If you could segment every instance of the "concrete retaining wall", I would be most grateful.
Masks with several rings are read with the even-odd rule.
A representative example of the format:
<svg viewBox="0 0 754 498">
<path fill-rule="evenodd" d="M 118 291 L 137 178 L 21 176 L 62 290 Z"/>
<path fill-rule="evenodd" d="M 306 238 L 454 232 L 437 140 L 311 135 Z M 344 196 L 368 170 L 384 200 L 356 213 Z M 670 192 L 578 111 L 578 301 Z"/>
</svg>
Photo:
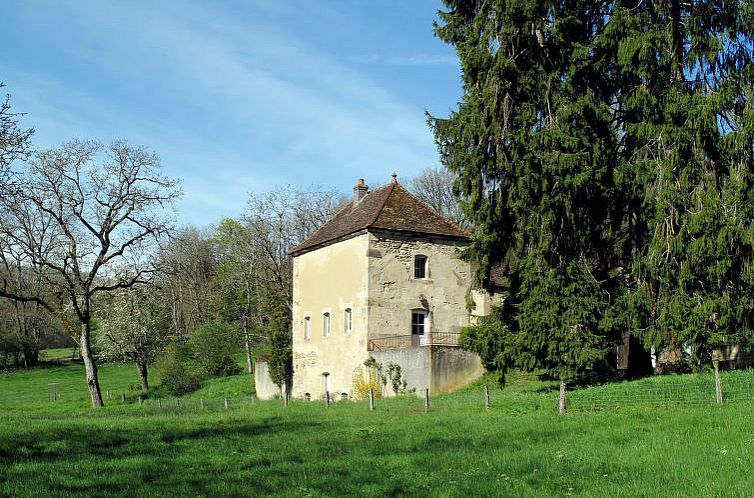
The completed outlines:
<svg viewBox="0 0 754 498">
<path fill-rule="evenodd" d="M 431 395 L 452 391 L 471 383 L 482 375 L 484 371 L 480 358 L 475 354 L 456 347 L 430 346 L 378 351 L 370 353 L 375 360 L 383 366 L 383 374 L 387 374 L 388 365 L 393 363 L 401 366 L 402 379 L 406 381 L 408 391 L 415 390 L 417 394 L 423 394 L 425 389 L 429 387 Z M 388 380 L 385 395 L 395 395 Z"/>
<path fill-rule="evenodd" d="M 255 375 L 254 375 L 256 394 L 258 399 L 263 400 L 273 399 L 275 397 L 281 397 L 281 389 L 272 380 L 269 373 L 269 368 L 267 362 L 261 361 L 257 361 L 255 364 Z"/>
</svg>

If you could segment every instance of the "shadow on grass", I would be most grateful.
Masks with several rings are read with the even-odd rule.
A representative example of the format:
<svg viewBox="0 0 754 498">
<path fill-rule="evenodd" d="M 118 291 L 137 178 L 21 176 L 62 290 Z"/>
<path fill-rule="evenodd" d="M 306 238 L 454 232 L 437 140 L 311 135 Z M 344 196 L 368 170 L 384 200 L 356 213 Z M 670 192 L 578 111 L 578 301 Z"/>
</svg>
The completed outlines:
<svg viewBox="0 0 754 498">
<path fill-rule="evenodd" d="M 256 471 L 269 472 L 269 467 L 302 463 L 302 457 L 280 455 L 276 458 L 244 453 L 244 444 L 254 449 L 254 439 L 263 435 L 278 438 L 291 437 L 304 427 L 300 422 L 275 419 L 249 421 L 239 420 L 216 420 L 217 425 L 207 425 L 208 419 L 179 428 L 164 422 L 149 426 L 150 420 L 144 419 L 144 429 L 130 427 L 126 429 L 94 427 L 80 421 L 59 424 L 41 431 L 25 431 L 13 436 L 0 438 L 0 468 L 9 471 L 0 480 L 0 484 L 35 483 L 32 487 L 23 488 L 31 494 L 70 494 L 91 495 L 144 494 L 139 489 L 144 486 L 150 493 L 172 495 L 186 492 L 205 493 L 214 488 L 243 489 L 253 485 L 254 494 L 272 492 L 263 480 L 247 479 Z M 40 481 L 40 467 L 47 468 L 46 479 Z M 9 490 L 0 486 L 0 496 Z"/>
</svg>

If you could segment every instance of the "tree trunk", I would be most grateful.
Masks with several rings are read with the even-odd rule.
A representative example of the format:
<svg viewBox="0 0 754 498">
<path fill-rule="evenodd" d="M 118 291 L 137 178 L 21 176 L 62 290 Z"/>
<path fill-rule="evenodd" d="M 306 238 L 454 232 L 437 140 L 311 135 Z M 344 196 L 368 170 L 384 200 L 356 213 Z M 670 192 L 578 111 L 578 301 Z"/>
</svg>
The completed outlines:
<svg viewBox="0 0 754 498">
<path fill-rule="evenodd" d="M 142 362 L 137 362 L 136 366 L 138 371 L 141 384 L 141 388 L 144 392 L 149 390 L 148 379 L 148 365 L 146 361 Z"/>
<path fill-rule="evenodd" d="M 96 363 L 91 348 L 90 334 L 91 330 L 91 325 L 90 320 L 87 316 L 81 323 L 81 336 L 80 341 L 81 355 L 85 367 L 87 383 L 91 398 L 93 408 L 98 408 L 104 406 L 98 380 L 98 375 Z"/>
<path fill-rule="evenodd" d="M 23 346 L 24 364 L 24 368 L 36 367 L 39 363 L 39 349 L 34 348 L 27 344 Z"/>
<path fill-rule="evenodd" d="M 561 380 L 560 386 L 559 407 L 559 414 L 563 414 L 567 413 L 566 386 L 566 382 Z"/>
<path fill-rule="evenodd" d="M 253 374 L 252 357 L 249 334 L 248 327 L 248 317 L 244 315 L 243 322 L 244 342 L 247 361 L 247 366 L 248 374 Z"/>
</svg>

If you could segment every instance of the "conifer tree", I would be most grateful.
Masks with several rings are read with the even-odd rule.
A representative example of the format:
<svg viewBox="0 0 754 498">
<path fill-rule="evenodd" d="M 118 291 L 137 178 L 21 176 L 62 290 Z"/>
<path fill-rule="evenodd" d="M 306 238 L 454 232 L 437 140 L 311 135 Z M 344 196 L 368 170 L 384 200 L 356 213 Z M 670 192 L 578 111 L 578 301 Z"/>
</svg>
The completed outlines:
<svg viewBox="0 0 754 498">
<path fill-rule="evenodd" d="M 751 2 L 669 0 L 665 2 L 642 2 L 618 3 L 611 14 L 604 38 L 618 65 L 615 124 L 621 135 L 619 166 L 621 189 L 628 194 L 625 249 L 631 256 L 631 287 L 625 298 L 628 321 L 633 321 L 648 345 L 675 348 L 687 343 L 703 358 L 714 348 L 750 339 L 753 282 L 752 257 L 754 206 L 752 195 L 752 149 L 754 126 L 752 103 L 754 43 Z"/>
<path fill-rule="evenodd" d="M 595 39 L 605 28 L 606 21 L 600 3 L 522 0 L 474 2 L 448 0 L 435 31 L 442 40 L 455 46 L 461 62 L 465 92 L 456 112 L 446 119 L 430 118 L 444 165 L 457 175 L 455 190 L 466 213 L 476 228 L 466 255 L 479 269 L 479 283 L 484 284 L 492 267 L 501 263 L 507 268 L 510 285 L 505 308 L 499 315 L 498 337 L 490 337 L 500 350 L 494 357 L 498 372 L 514 365 L 528 369 L 543 369 L 564 382 L 590 368 L 612 343 L 609 331 L 600 326 L 616 260 L 613 240 L 616 214 L 614 181 L 618 136 L 612 124 L 612 80 L 616 66 Z M 475 344 L 473 333 L 465 338 L 470 349 L 484 350 L 488 343 Z"/>
<path fill-rule="evenodd" d="M 464 94 L 457 110 L 446 119 L 430 118 L 444 165 L 458 176 L 454 189 L 469 219 L 477 228 L 466 256 L 480 268 L 479 281 L 484 284 L 492 267 L 500 264 L 507 270 L 510 287 L 496 327 L 486 324 L 466 337 L 468 346 L 479 351 L 500 371 L 511 365 L 547 370 L 563 379 L 585 370 L 621 329 L 640 333 L 647 345 L 668 346 L 693 345 L 701 352 L 751 337 L 753 213 L 752 174 L 754 43 L 751 2 L 633 0 L 602 2 L 512 0 L 476 1 L 447 0 L 435 33 L 456 48 L 462 67 Z"/>
</svg>

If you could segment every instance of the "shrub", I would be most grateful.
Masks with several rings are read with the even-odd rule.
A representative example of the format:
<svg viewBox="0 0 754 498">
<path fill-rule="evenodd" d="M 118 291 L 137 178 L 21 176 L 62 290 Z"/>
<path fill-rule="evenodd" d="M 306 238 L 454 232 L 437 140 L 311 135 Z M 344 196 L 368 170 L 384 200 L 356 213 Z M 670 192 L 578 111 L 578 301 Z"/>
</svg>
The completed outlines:
<svg viewBox="0 0 754 498">
<path fill-rule="evenodd" d="M 183 395 L 194 391 L 200 387 L 201 383 L 201 377 L 192 366 L 185 347 L 175 343 L 171 343 L 166 349 L 163 355 L 157 363 L 157 373 L 161 380 L 162 387 L 171 393 L 177 395 Z"/>
<path fill-rule="evenodd" d="M 190 336 L 188 344 L 196 361 L 209 376 L 226 376 L 235 375 L 241 372 L 241 368 L 235 360 L 233 355 L 238 351 L 240 344 L 240 338 L 236 328 L 226 322 L 214 321 L 205 324 L 196 329 Z"/>
</svg>

